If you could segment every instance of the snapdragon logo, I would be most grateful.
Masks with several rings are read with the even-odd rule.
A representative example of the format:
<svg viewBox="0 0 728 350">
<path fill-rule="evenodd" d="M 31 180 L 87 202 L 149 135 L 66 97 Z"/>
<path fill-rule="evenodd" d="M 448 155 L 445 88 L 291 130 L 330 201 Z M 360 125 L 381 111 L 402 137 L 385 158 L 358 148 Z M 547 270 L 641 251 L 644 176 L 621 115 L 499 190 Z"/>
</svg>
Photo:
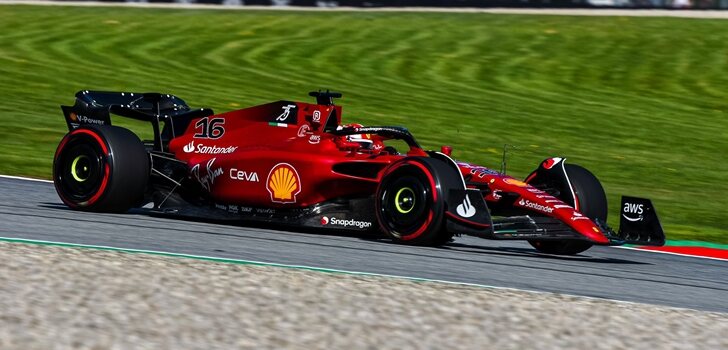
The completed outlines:
<svg viewBox="0 0 728 350">
<path fill-rule="evenodd" d="M 321 225 L 333 225 L 345 227 L 351 227 L 349 226 L 360 228 L 358 229 L 368 228 L 372 226 L 372 222 L 359 221 L 352 219 L 346 220 L 338 219 L 334 217 L 329 218 L 325 216 L 321 218 Z"/>
<path fill-rule="evenodd" d="M 546 213 L 552 213 L 554 209 L 555 208 L 553 208 L 536 203 L 523 199 L 522 199 L 517 203 L 521 206 L 539 211 Z"/>
</svg>

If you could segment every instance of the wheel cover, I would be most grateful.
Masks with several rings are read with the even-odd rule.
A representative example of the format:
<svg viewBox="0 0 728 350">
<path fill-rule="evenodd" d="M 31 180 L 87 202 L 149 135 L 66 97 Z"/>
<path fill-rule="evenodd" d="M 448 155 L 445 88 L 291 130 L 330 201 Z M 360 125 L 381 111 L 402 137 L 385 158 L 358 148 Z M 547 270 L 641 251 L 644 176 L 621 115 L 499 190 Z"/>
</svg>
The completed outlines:
<svg viewBox="0 0 728 350">
<path fill-rule="evenodd" d="M 412 211 L 415 206 L 416 202 L 415 194 L 413 189 L 409 187 L 403 187 L 398 190 L 395 196 L 395 206 L 398 212 L 402 214 L 406 214 Z"/>
<path fill-rule="evenodd" d="M 58 185 L 60 191 L 66 199 L 80 205 L 92 198 L 100 191 L 106 175 L 105 167 L 107 166 L 106 157 L 101 147 L 95 140 L 84 135 L 79 135 L 69 140 L 60 151 L 56 160 L 55 181 Z"/>
<path fill-rule="evenodd" d="M 91 176 L 90 169 L 90 161 L 88 157 L 84 155 L 79 155 L 74 158 L 71 167 L 71 174 L 74 180 L 78 182 L 85 182 Z"/>
<path fill-rule="evenodd" d="M 402 174 L 402 176 L 392 176 L 391 180 L 385 184 L 385 188 L 380 197 L 381 205 L 379 208 L 383 223 L 389 232 L 396 237 L 404 237 L 413 233 L 421 229 L 423 225 L 428 224 L 430 217 L 431 195 L 427 180 L 417 174 Z"/>
</svg>

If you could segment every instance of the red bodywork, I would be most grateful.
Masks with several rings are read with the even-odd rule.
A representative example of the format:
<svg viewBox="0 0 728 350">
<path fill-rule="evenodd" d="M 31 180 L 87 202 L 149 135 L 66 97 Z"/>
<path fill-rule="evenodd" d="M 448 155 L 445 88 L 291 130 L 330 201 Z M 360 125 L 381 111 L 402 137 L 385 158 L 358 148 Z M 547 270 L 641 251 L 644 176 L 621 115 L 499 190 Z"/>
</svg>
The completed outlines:
<svg viewBox="0 0 728 350">
<path fill-rule="evenodd" d="M 405 156 L 384 149 L 379 136 L 363 135 L 358 139 L 334 135 L 324 130 L 341 125 L 341 106 L 281 101 L 192 120 L 184 133 L 169 141 L 169 151 L 178 159 L 188 163 L 191 178 L 199 182 L 216 202 L 248 206 L 276 208 L 304 208 L 335 198 L 373 195 L 385 170 L 389 165 Z M 470 188 L 487 186 L 491 191 L 484 197 L 489 206 L 498 204 L 504 193 L 514 193 L 518 196 L 512 206 L 526 214 L 556 218 L 596 244 L 609 244 L 608 238 L 592 220 L 579 213 L 578 203 L 573 207 L 565 202 L 523 182 L 484 167 L 458 161 L 460 170 Z M 541 166 L 548 168 L 558 165 L 560 158 L 551 158 Z M 427 155 L 422 149 L 411 147 L 407 155 Z"/>
</svg>

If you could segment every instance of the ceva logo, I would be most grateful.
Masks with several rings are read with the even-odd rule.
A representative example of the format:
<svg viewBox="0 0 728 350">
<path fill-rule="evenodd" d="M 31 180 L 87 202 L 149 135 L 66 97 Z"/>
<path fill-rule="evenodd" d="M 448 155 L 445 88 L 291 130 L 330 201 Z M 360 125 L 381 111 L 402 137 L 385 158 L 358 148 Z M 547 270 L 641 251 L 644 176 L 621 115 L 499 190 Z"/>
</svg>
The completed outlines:
<svg viewBox="0 0 728 350">
<path fill-rule="evenodd" d="M 470 200 L 468 196 L 466 194 L 464 201 L 456 207 L 456 211 L 460 216 L 465 218 L 469 218 L 475 215 L 476 214 L 476 210 L 472 205 Z"/>
<path fill-rule="evenodd" d="M 259 182 L 259 178 L 257 172 L 252 172 L 239 170 L 235 168 L 231 168 L 229 172 L 229 176 L 231 179 L 243 181 L 254 182 Z"/>
<path fill-rule="evenodd" d="M 191 141 L 191 142 L 183 147 L 183 149 L 185 153 L 189 153 L 193 152 L 195 148 L 194 145 L 194 141 Z"/>
<path fill-rule="evenodd" d="M 645 218 L 642 215 L 644 211 L 643 204 L 639 204 L 625 203 L 623 210 L 622 216 L 627 220 L 632 222 L 641 221 Z M 628 216 L 627 214 L 633 214 Z M 631 217 L 635 215 L 637 217 Z"/>
</svg>

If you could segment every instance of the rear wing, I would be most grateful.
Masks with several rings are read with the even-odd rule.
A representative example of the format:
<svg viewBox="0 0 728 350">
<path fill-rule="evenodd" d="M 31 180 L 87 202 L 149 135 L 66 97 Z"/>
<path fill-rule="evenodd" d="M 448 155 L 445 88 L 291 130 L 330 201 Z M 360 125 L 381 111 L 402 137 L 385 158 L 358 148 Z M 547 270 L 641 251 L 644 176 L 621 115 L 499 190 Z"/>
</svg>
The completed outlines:
<svg viewBox="0 0 728 350">
<path fill-rule="evenodd" d="M 215 113 L 210 109 L 192 109 L 181 99 L 171 94 L 150 93 L 110 92 L 82 90 L 76 93 L 76 100 L 74 106 L 61 106 L 69 132 L 83 125 L 111 125 L 111 114 L 133 119 L 150 122 L 154 130 L 155 138 L 154 142 L 156 150 L 163 151 L 164 143 L 179 135 L 183 134 L 192 119 L 213 115 Z M 160 122 L 164 124 L 160 129 Z"/>
</svg>

